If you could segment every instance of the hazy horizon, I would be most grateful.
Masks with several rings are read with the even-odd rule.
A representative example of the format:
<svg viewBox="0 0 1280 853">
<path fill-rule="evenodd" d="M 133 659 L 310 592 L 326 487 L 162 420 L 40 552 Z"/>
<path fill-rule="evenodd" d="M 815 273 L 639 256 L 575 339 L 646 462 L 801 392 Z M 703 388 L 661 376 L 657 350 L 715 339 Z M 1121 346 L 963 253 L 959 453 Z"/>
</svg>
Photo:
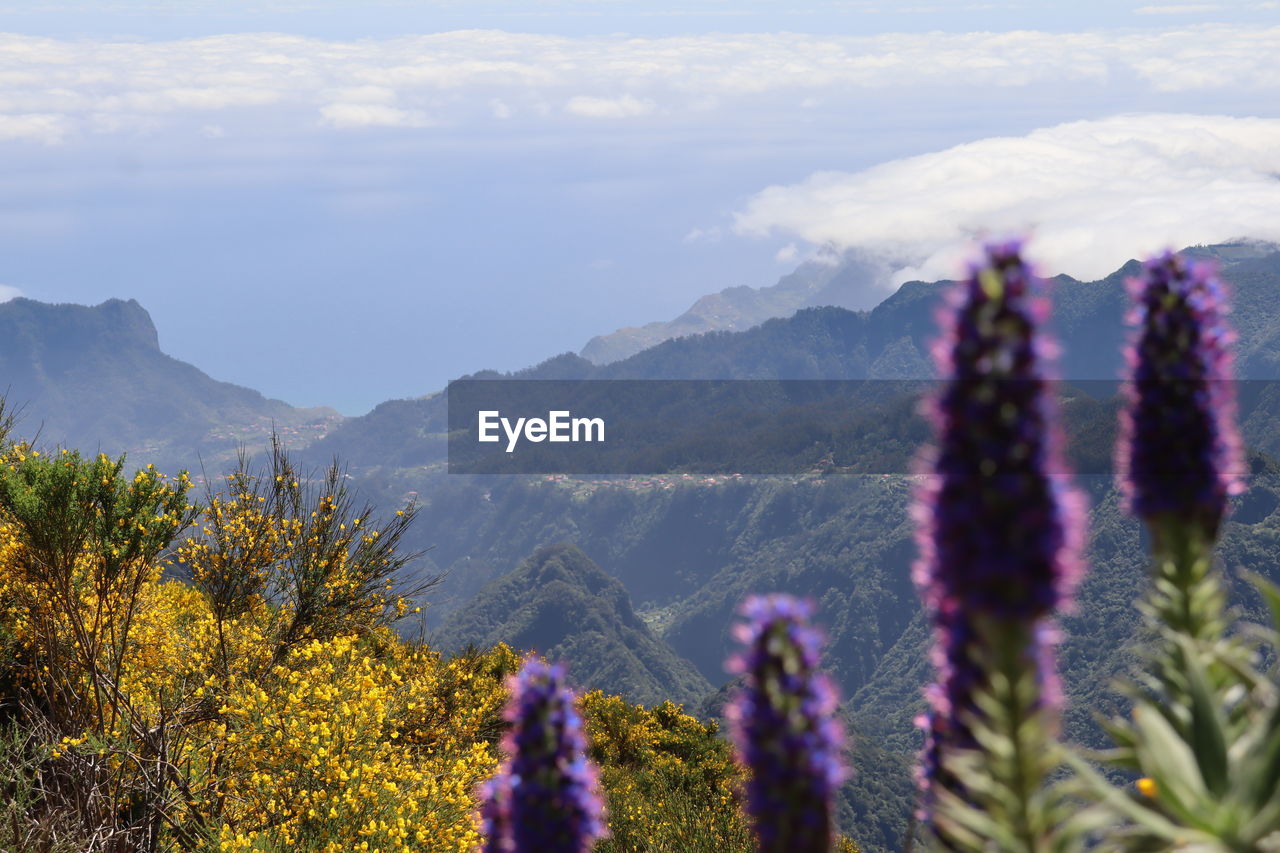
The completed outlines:
<svg viewBox="0 0 1280 853">
<path fill-rule="evenodd" d="M 354 415 L 385 399 L 425 394 L 464 372 L 521 368 L 617 328 L 673 318 L 700 296 L 735 285 L 768 286 L 809 257 L 849 250 L 878 257 L 891 272 L 885 283 L 944 275 L 983 230 L 1031 232 L 1031 254 L 1047 271 L 1099 276 L 1142 250 L 1243 237 L 1280 240 L 1280 3 L 1076 5 L 1067 13 L 1047 3 L 875 7 L 871 4 L 582 3 L 379 3 L 355 13 L 337 4 L 0 4 L 0 148 L 4 150 L 0 294 L 94 304 L 111 297 L 136 298 L 154 317 L 165 351 L 214 375 L 298 405 L 327 404 Z"/>
</svg>

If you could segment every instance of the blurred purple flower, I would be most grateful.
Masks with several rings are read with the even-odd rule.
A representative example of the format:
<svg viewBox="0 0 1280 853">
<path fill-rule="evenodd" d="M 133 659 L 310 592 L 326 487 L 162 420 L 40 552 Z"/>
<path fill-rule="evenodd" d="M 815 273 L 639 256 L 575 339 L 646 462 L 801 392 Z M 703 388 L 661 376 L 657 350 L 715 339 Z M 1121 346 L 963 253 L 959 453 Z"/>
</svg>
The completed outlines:
<svg viewBox="0 0 1280 853">
<path fill-rule="evenodd" d="M 828 676 L 819 670 L 822 636 L 809 624 L 813 605 L 784 595 L 748 597 L 739 612 L 746 621 L 735 626 L 734 635 L 745 648 L 728 662 L 729 671 L 745 674 L 745 684 L 725 710 L 739 755 L 752 774 L 747 788 L 747 805 L 762 853 L 828 853 L 832 842 L 832 807 L 835 791 L 846 776 L 843 730 L 837 718 L 838 696 Z"/>
<path fill-rule="evenodd" d="M 988 680 L 982 647 L 993 635 L 1021 637 L 1026 644 L 1017 654 L 1041 684 L 1040 706 L 1053 708 L 1059 694 L 1051 656 L 1053 636 L 1045 621 L 1053 612 L 1067 607 L 1082 571 L 1083 502 L 1066 475 L 1047 369 L 1057 350 L 1040 328 L 1049 310 L 1039 282 L 1021 258 L 1018 242 L 986 245 L 983 258 L 954 289 L 933 352 L 945 383 L 929 407 L 937 443 L 922 456 L 921 473 L 926 475 L 913 509 L 920 555 L 913 574 L 936 630 L 933 657 L 939 680 L 926 693 L 930 711 L 921 718 L 928 740 L 921 767 L 925 814 L 931 809 L 930 785 L 955 786 L 940 767 L 947 750 L 975 745 L 966 719 L 977 713 L 972 697 Z"/>
<path fill-rule="evenodd" d="M 1228 498 L 1242 490 L 1242 450 L 1235 422 L 1236 411 L 1230 347 L 1236 337 L 1225 321 L 1226 292 L 1211 265 L 1190 263 L 1167 251 L 1145 262 L 1141 274 L 1127 281 L 1132 303 L 1128 321 L 1136 329 L 1127 351 L 1130 375 L 1126 388 L 1127 406 L 1122 415 L 1117 459 L 1121 485 L 1133 513 L 1147 519 L 1163 515 L 1204 524 L 1213 538 L 1226 511 Z"/>
<path fill-rule="evenodd" d="M 586 853 L 606 832 L 596 770 L 586 757 L 586 743 L 574 693 L 566 686 L 564 669 L 530 657 L 508 683 L 511 696 L 503 716 L 512 725 L 501 744 L 506 757 L 497 774 L 481 788 L 486 853 Z"/>
</svg>

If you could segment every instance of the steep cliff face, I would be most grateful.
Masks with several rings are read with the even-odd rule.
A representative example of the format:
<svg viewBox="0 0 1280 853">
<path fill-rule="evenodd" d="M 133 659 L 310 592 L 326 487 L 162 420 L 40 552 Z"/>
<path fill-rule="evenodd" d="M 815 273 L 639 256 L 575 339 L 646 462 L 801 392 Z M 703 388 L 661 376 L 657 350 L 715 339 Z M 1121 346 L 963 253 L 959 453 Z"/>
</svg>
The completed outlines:
<svg viewBox="0 0 1280 853">
<path fill-rule="evenodd" d="M 195 367 L 162 353 L 152 318 L 137 301 L 113 299 L 96 306 L 46 304 L 21 297 L 0 305 L 0 389 L 11 408 L 22 410 L 17 432 L 22 437 L 38 436 L 40 443 L 118 454 L 124 452 L 169 471 L 226 462 L 241 442 L 251 447 L 261 444 L 274 424 L 293 445 L 311 442 L 341 418 L 328 409 L 300 410 L 249 389 L 215 380 Z"/>
<path fill-rule="evenodd" d="M 110 299 L 97 306 L 66 304 L 48 304 L 25 298 L 16 298 L 0 305 L 0 355 L 17 379 L 28 379 L 33 375 L 46 380 L 61 377 L 88 359 L 101 357 L 120 350 L 135 350 L 160 354 L 158 335 L 149 315 L 136 300 Z M 26 373 L 19 370 L 24 366 L 30 368 Z"/>
</svg>

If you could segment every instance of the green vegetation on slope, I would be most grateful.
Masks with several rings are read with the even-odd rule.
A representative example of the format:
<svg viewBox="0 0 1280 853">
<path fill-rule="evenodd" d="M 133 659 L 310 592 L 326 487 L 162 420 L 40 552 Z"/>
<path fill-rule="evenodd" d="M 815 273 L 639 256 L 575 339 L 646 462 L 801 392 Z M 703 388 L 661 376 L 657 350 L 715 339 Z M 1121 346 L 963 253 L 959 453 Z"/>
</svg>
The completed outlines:
<svg viewBox="0 0 1280 853">
<path fill-rule="evenodd" d="M 574 545 L 560 544 L 539 548 L 517 570 L 486 586 L 471 601 L 453 613 L 435 639 L 438 647 L 450 652 L 472 645 L 484 648 L 502 642 L 568 663 L 574 681 L 644 704 L 655 705 L 667 700 L 692 707 L 711 690 L 710 683 L 651 632 L 633 611 L 625 586 L 604 572 Z"/>
</svg>

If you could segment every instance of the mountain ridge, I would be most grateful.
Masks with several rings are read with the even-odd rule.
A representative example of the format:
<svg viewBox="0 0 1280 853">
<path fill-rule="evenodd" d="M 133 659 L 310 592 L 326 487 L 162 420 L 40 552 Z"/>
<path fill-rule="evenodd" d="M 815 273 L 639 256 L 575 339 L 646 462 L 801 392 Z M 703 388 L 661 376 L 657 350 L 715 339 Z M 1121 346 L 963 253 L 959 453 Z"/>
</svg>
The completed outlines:
<svg viewBox="0 0 1280 853">
<path fill-rule="evenodd" d="M 882 271 L 875 264 L 851 259 L 840 262 L 807 261 L 771 286 L 757 288 L 741 285 L 727 288 L 698 298 L 690 308 L 670 321 L 655 321 L 636 327 L 624 327 L 611 333 L 594 336 L 577 354 L 595 364 L 602 365 L 621 360 L 670 339 L 714 331 L 742 331 L 772 318 L 790 315 L 801 308 L 828 305 L 858 309 L 873 307 L 866 294 Z"/>
<path fill-rule="evenodd" d="M 509 374 L 483 369 L 462 379 L 933 379 L 935 373 L 929 345 L 937 333 L 936 311 L 947 282 L 909 281 L 869 311 L 857 311 L 836 307 L 809 307 L 740 331 L 714 331 L 670 339 L 623 359 L 599 365 L 568 351 Z M 1115 381 L 1122 368 L 1121 350 L 1125 336 L 1125 279 L 1140 267 L 1133 259 L 1104 278 L 1087 282 L 1060 275 L 1050 279 L 1054 306 L 1050 329 L 1065 347 L 1059 375 L 1066 379 Z M 311 448 L 316 461 L 339 454 L 355 468 L 441 464 L 445 456 L 446 398 L 440 391 L 420 397 L 384 402 L 367 414 L 345 421 Z M 1241 338 L 1237 363 L 1242 378 L 1269 378 L 1280 374 L 1280 315 L 1268 301 L 1280 271 L 1280 252 L 1264 244 L 1228 244 L 1186 249 L 1189 254 L 1219 262 L 1234 283 Z"/>
<path fill-rule="evenodd" d="M 512 572 L 488 584 L 477 596 L 450 616 L 433 640 L 443 651 L 458 651 L 470 645 L 485 647 L 501 642 L 571 663 L 571 677 L 593 688 L 620 695 L 631 701 L 653 706 L 667 699 L 693 708 L 712 688 L 692 666 L 661 641 L 634 612 L 626 588 L 571 543 L 558 543 L 539 547 Z"/>
<path fill-rule="evenodd" d="M 595 336 L 577 354 L 596 365 L 611 364 L 672 339 L 716 331 L 744 331 L 771 319 L 789 316 L 804 308 L 830 306 L 869 311 L 890 300 L 905 286 L 925 283 L 911 281 L 873 300 L 872 296 L 888 272 L 883 266 L 855 256 L 806 262 L 771 286 L 756 288 L 745 286 L 730 287 L 698 298 L 690 308 L 672 320 L 651 322 Z M 1280 247 L 1266 241 L 1243 240 L 1224 244 L 1191 246 L 1184 249 L 1183 254 L 1232 265 Z M 1058 275 L 1055 280 L 1076 281 L 1069 276 Z M 1120 267 L 1132 271 L 1134 260 Z"/>
<path fill-rule="evenodd" d="M 18 425 L 28 433 L 39 433 L 41 442 L 144 459 L 166 470 L 191 469 L 202 462 L 218 467 L 233 458 L 239 446 L 262 447 L 274 428 L 296 443 L 311 442 L 341 420 L 339 413 L 327 408 L 299 409 L 242 386 L 216 380 L 195 366 L 163 353 L 151 315 L 135 300 L 109 299 L 93 307 L 70 303 L 52 304 L 20 297 L 0 304 L 0 375 L 4 375 L 7 404 L 24 416 Z"/>
</svg>

